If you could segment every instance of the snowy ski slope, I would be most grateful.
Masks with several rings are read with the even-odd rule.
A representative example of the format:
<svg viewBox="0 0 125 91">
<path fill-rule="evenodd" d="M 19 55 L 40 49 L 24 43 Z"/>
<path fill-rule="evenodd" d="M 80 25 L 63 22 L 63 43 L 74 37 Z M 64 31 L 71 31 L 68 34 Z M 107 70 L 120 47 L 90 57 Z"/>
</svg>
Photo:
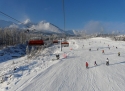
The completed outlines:
<svg viewBox="0 0 125 91">
<path fill-rule="evenodd" d="M 60 50 L 57 45 L 50 47 L 49 50 L 43 52 L 38 56 L 36 57 L 31 61 L 30 62 L 35 64 L 31 64 L 27 68 L 26 66 L 27 70 L 23 70 L 19 69 L 19 72 L 12 73 L 14 74 L 12 82 L 8 85 L 7 86 L 7 81 L 1 84 L 5 84 L 3 85 L 0 84 L 0 91 L 125 91 L 125 42 L 123 41 L 113 41 L 108 38 L 104 38 L 98 37 L 100 38 L 95 38 L 84 40 L 79 39 L 69 40 L 70 44 L 70 46 L 68 47 L 64 47 L 62 53 Z M 52 60 L 56 56 L 52 54 L 57 54 L 59 53 L 61 57 L 59 60 L 52 61 Z M 89 69 L 86 69 L 85 65 L 85 61 L 89 63 Z M 109 64 L 111 65 L 107 66 L 105 65 L 107 57 L 109 60 Z M 98 65 L 99 66 L 94 66 L 94 61 L 96 61 Z M 46 53 L 47 56 L 42 57 L 42 53 Z M 63 57 L 64 52 L 67 56 L 67 58 L 63 58 Z M 118 57 L 118 52 L 122 53 L 121 54 L 120 57 Z M 15 76 L 15 74 L 21 74 L 21 76 Z M 106 51 L 103 55 L 102 50 Z M 89 48 L 91 48 L 91 51 L 89 51 Z M 110 50 L 108 47 L 109 44 Z M 99 48 L 98 52 L 97 48 Z M 75 44 L 72 43 L 75 42 Z M 118 49 L 115 48 L 118 47 Z"/>
</svg>

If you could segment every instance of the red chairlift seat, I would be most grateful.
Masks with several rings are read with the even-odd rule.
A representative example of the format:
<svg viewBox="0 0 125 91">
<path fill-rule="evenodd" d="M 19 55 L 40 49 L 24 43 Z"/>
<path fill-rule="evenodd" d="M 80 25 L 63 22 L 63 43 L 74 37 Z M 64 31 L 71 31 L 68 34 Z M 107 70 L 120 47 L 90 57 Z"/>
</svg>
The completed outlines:
<svg viewBox="0 0 125 91">
<path fill-rule="evenodd" d="M 30 40 L 28 44 L 33 46 L 38 45 L 44 45 L 44 41 L 42 40 Z"/>
<path fill-rule="evenodd" d="M 60 44 L 70 44 L 67 42 L 63 42 Z"/>
<path fill-rule="evenodd" d="M 69 42 L 62 42 L 61 45 L 65 47 L 68 47 L 69 46 Z"/>
<path fill-rule="evenodd" d="M 54 40 L 53 43 L 58 43 L 58 40 Z"/>
</svg>

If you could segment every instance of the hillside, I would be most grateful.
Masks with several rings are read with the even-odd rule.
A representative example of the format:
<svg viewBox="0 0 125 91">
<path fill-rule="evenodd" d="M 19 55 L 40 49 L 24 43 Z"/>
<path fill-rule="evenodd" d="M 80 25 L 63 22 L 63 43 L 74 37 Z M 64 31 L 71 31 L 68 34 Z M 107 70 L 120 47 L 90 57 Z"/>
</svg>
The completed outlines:
<svg viewBox="0 0 125 91">
<path fill-rule="evenodd" d="M 4 68 L 5 70 L 8 66 L 12 68 L 16 66 L 19 68 L 14 72 L 10 79 L 0 85 L 0 91 L 29 91 L 124 91 L 125 87 L 124 88 L 125 80 L 125 75 L 124 77 L 125 71 L 125 59 L 124 61 L 125 54 L 124 49 L 125 43 L 121 41 L 114 41 L 108 38 L 103 38 L 99 37 L 101 38 L 95 38 L 84 40 L 75 39 L 73 40 L 68 40 L 70 44 L 70 46 L 68 47 L 64 47 L 62 52 L 60 51 L 59 44 L 47 48 L 38 55 L 34 57 L 34 58 L 30 60 L 26 60 L 26 57 L 18 58 L 20 59 L 15 59 L 16 64 L 14 65 L 9 66 L 9 64 L 11 64 L 13 60 L 10 60 L 1 64 L 0 65 L 5 65 Z M 55 54 L 59 54 L 60 55 L 60 59 L 58 60 L 52 61 L 52 59 L 55 59 Z M 106 60 L 108 57 L 109 59 L 109 66 L 105 66 Z M 89 69 L 86 69 L 85 64 L 86 60 L 89 64 Z M 97 66 L 93 65 L 95 60 L 97 62 Z M 120 57 L 118 56 L 117 52 L 121 53 Z M 64 54 L 68 56 L 64 59 Z M 106 53 L 102 53 L 102 50 L 106 51 L 104 52 Z M 8 71 L 4 70 L 4 73 Z M 91 51 L 88 50 L 91 48 Z M 96 49 L 98 48 L 99 50 Z"/>
</svg>

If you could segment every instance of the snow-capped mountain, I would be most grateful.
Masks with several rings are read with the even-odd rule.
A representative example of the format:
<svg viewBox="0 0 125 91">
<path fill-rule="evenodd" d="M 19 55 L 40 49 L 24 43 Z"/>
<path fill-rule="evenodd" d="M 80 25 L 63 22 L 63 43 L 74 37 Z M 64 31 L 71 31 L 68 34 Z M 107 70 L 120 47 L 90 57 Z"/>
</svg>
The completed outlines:
<svg viewBox="0 0 125 91">
<path fill-rule="evenodd" d="M 31 30 L 35 29 L 35 32 L 41 32 L 39 31 L 46 33 L 50 32 L 53 33 L 51 32 L 58 33 L 63 33 L 63 31 L 61 29 L 54 25 L 48 22 L 40 21 L 42 22 L 36 23 L 38 24 L 34 24 L 28 29 Z"/>
<path fill-rule="evenodd" d="M 78 31 L 74 30 L 67 30 L 64 32 L 68 35 L 78 35 Z"/>
<path fill-rule="evenodd" d="M 64 31 L 57 26 L 51 23 L 44 21 L 42 21 L 38 23 L 34 23 L 32 22 L 28 19 L 23 22 L 24 23 L 17 24 L 10 21 L 0 20 L 0 27 L 3 28 L 7 27 L 12 28 L 18 28 L 29 29 L 31 31 L 36 32 L 49 33 L 52 34 L 50 33 L 63 34 L 61 33 L 68 35 L 78 35 L 78 31 L 72 30 L 68 30 Z"/>
<path fill-rule="evenodd" d="M 10 21 L 0 20 L 0 27 L 3 28 L 7 27 L 14 28 L 27 28 L 32 31 L 33 29 L 35 33 L 36 32 L 41 32 L 39 31 L 46 33 L 51 32 L 49 33 L 54 33 L 52 32 L 57 33 L 64 33 L 63 30 L 53 24 L 48 22 L 42 21 L 38 23 L 32 23 L 28 18 L 27 20 L 20 24 L 16 24 Z"/>
</svg>

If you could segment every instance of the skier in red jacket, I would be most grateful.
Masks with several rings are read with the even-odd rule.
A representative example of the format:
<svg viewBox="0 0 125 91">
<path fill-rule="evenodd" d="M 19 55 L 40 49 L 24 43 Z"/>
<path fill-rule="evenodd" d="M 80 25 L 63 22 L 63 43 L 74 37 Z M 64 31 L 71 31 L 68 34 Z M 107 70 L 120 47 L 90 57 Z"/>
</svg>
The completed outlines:
<svg viewBox="0 0 125 91">
<path fill-rule="evenodd" d="M 86 68 L 88 68 L 88 62 L 86 62 Z"/>
</svg>

